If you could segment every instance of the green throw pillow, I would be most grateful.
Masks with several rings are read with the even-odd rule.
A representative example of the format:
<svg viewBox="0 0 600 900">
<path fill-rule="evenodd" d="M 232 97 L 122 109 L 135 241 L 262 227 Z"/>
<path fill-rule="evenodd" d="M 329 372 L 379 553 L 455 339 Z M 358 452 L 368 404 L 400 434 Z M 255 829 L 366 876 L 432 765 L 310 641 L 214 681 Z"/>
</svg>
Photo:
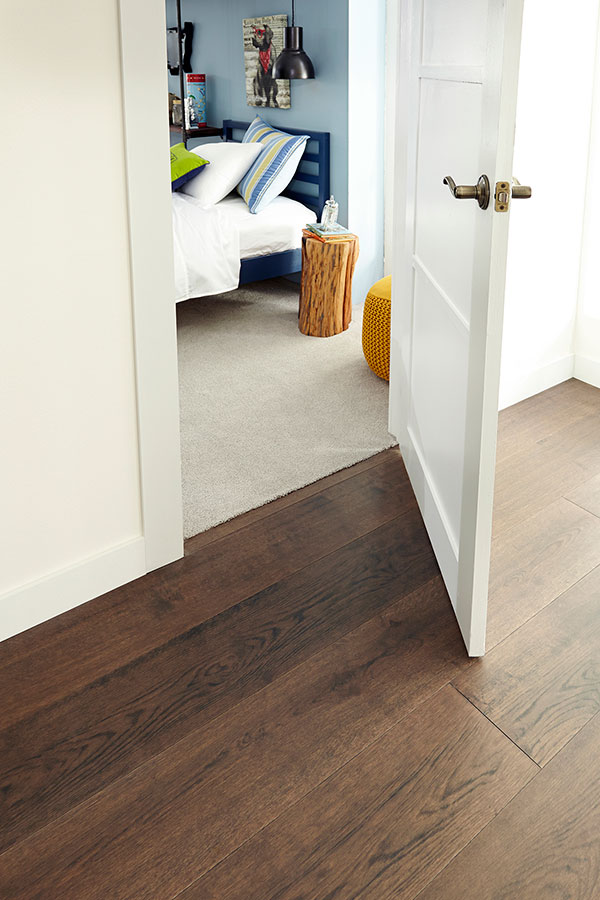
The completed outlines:
<svg viewBox="0 0 600 900">
<path fill-rule="evenodd" d="M 173 192 L 182 187 L 185 183 L 198 175 L 209 162 L 209 161 L 187 150 L 183 142 L 170 147 L 171 171 L 171 180 Z"/>
</svg>

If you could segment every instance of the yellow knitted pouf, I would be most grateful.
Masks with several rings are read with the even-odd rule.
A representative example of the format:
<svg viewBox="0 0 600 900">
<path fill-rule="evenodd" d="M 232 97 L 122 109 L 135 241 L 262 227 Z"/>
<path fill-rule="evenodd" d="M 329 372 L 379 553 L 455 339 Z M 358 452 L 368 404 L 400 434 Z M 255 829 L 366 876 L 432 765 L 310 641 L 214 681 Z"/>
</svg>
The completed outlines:
<svg viewBox="0 0 600 900">
<path fill-rule="evenodd" d="M 387 276 L 375 283 L 369 291 L 365 301 L 363 315 L 362 338 L 363 353 L 368 364 L 372 371 L 381 378 L 389 381 L 391 305 L 391 276 Z"/>
</svg>

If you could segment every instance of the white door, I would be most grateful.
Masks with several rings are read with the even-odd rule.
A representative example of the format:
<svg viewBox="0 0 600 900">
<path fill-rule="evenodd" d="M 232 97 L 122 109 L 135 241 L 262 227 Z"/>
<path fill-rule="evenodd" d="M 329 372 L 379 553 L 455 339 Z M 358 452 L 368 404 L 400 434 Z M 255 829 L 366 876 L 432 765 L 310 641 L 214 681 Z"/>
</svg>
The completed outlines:
<svg viewBox="0 0 600 900">
<path fill-rule="evenodd" d="M 395 233 L 392 311 L 392 355 L 390 385 L 390 429 L 396 436 L 470 656 L 484 654 L 488 588 L 504 293 L 509 211 L 495 211 L 494 192 L 497 181 L 511 184 L 522 10 L 523 0 L 401 0 L 395 187 Z M 475 186 L 482 174 L 489 178 L 491 197 L 486 210 L 474 199 L 456 199 L 443 179 L 448 175 L 459 185 Z"/>
</svg>

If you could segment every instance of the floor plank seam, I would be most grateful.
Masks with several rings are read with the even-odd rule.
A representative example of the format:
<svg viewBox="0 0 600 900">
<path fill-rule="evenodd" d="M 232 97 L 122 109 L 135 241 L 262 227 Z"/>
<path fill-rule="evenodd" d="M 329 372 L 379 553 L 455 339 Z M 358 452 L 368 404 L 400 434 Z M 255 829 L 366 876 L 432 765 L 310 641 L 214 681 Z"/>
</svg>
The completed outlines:
<svg viewBox="0 0 600 900">
<path fill-rule="evenodd" d="M 535 779 L 539 777 L 546 767 L 538 767 L 538 770 L 492 818 L 451 858 L 433 877 L 411 900 L 418 900 L 418 898 L 448 867 L 461 854 L 466 851 L 473 841 L 481 835 L 496 819 L 500 815 L 514 803 L 517 802 L 519 797 L 524 790 L 528 788 Z M 558 757 L 571 742 L 576 737 L 596 719 L 600 714 L 600 710 L 586 722 L 578 732 L 570 738 L 557 754 L 549 761 L 550 763 Z"/>
<path fill-rule="evenodd" d="M 544 765 L 540 767 L 543 770 L 553 763 L 565 750 L 571 743 L 575 739 L 590 725 L 600 716 L 600 710 L 593 714 L 566 742 Z"/>
<path fill-rule="evenodd" d="M 410 524 L 418 509 L 398 447 L 387 448 L 185 540 L 182 559 L 153 581 L 145 578 L 128 597 L 117 591 L 98 610 L 41 633 L 34 654 L 19 644 L 6 672 L 11 682 L 0 738 L 7 750 L 2 788 L 10 815 L 0 823 L 0 881 L 12 898 L 65 891 L 70 897 L 110 895 L 188 898 L 371 897 L 478 897 L 511 886 L 518 895 L 546 896 L 550 876 L 569 894 L 598 889 L 584 852 L 597 819 L 592 787 L 600 723 L 594 676 L 594 627 L 600 576 L 599 439 L 600 390 L 584 390 L 579 411 L 574 379 L 500 414 L 499 446 L 504 454 L 500 489 L 513 499 L 497 505 L 500 535 L 493 538 L 499 553 L 490 591 L 489 664 L 467 657 L 423 523 Z M 473 876 L 473 863 L 484 858 L 487 864 Z M 534 654 L 524 672 L 522 653 Z"/>
<path fill-rule="evenodd" d="M 430 702 L 443 690 L 448 686 L 452 686 L 450 681 L 447 681 L 427 697 L 422 700 L 404 714 L 376 737 L 365 745 L 341 765 L 333 771 L 329 775 L 292 803 L 280 810 L 274 818 L 262 825 L 257 831 L 250 835 L 222 858 L 209 867 L 199 877 L 194 879 L 181 890 L 167 900 L 176 900 L 193 885 L 199 882 L 211 871 L 223 863 L 244 846 L 274 824 L 284 815 L 288 813 L 301 803 L 305 802 L 313 793 L 320 789 L 341 772 L 359 756 L 381 740 L 392 730 L 396 727 L 406 718 L 414 713 L 423 705 Z"/>
<path fill-rule="evenodd" d="M 542 768 L 522 747 L 520 747 L 509 735 L 504 732 L 496 722 L 487 715 L 467 696 L 452 682 L 450 682 L 452 688 L 458 693 L 481 715 L 501 734 L 534 764 L 540 772 Z"/>
<path fill-rule="evenodd" d="M 369 466 L 364 467 L 359 471 L 353 474 L 349 474 L 344 478 L 340 479 L 330 486 L 306 494 L 294 500 L 288 504 L 282 505 L 277 508 L 253 521 L 236 528 L 224 535 L 218 536 L 210 540 L 208 540 L 195 550 L 191 550 L 188 554 L 185 549 L 186 545 L 194 541 L 199 535 L 195 535 L 187 539 L 184 543 L 184 558 L 192 557 L 207 547 L 230 535 L 242 532 L 246 529 L 255 526 L 258 521 L 262 522 L 266 521 L 282 509 L 288 509 L 301 502 L 320 493 L 324 493 L 337 485 L 361 476 L 366 472 L 371 471 L 386 463 L 389 458 L 388 454 L 396 448 L 390 448 L 373 455 L 376 456 L 382 454 L 382 458 L 378 461 Z M 307 488 L 318 484 L 323 479 L 320 479 L 294 491 L 284 495 L 269 502 L 267 506 L 278 504 L 278 501 L 290 496 L 294 493 L 303 491 Z M 347 471 L 373 457 L 366 457 L 365 459 L 343 469 L 324 477 L 331 477 L 343 472 Z M 223 525 L 233 522 L 237 517 L 233 517 L 224 523 L 214 526 L 215 530 L 219 528 Z M 242 516 L 257 510 L 250 510 L 246 513 L 241 513 Z M 201 532 L 198 534 L 206 534 L 206 532 Z M 265 507 L 258 507 L 259 510 Z"/>
<path fill-rule="evenodd" d="M 283 815 L 288 812 L 324 785 L 364 752 L 379 741 L 406 718 L 426 703 L 430 702 L 440 691 L 450 685 L 449 681 L 443 684 L 430 695 L 406 711 L 403 715 L 334 770 L 325 778 L 292 803 L 281 809 L 274 818 L 268 821 L 223 857 L 210 866 L 197 878 L 193 880 L 168 900 L 174 900 L 192 885 L 199 881 L 214 868 L 222 863 L 243 846 L 275 822 Z M 187 739 L 193 731 L 159 753 L 140 764 L 83 800 L 49 822 L 20 839 L 0 852 L 0 863 L 5 853 L 12 852 L 22 844 L 39 834 L 49 827 L 54 827 L 89 802 L 94 801 L 105 792 L 113 789 L 119 782 L 153 762 L 163 755 L 171 752 L 178 743 Z M 220 715 L 227 715 L 228 710 Z M 210 722 L 217 721 L 218 716 Z M 265 685 L 261 691 L 269 686 Z"/>
<path fill-rule="evenodd" d="M 299 574 L 357 542 L 362 541 L 368 536 L 384 526 L 390 526 L 395 522 L 399 522 L 408 516 L 414 515 L 414 510 L 409 509 L 400 515 L 381 522 L 377 525 L 329 552 L 312 560 L 308 563 L 288 572 L 281 578 L 266 585 L 253 593 L 238 600 L 231 606 L 226 607 L 217 614 L 195 623 L 185 630 L 175 635 L 165 642 L 154 647 L 123 665 L 104 673 L 91 681 L 87 682 L 74 691 L 37 708 L 34 713 L 15 720 L 9 727 L 13 727 L 26 720 L 52 708 L 67 702 L 73 699 L 85 691 L 120 673 L 124 673 L 144 659 L 148 659 L 161 650 L 180 641 L 193 630 L 205 626 L 210 622 L 229 612 L 258 594 L 271 589 L 280 583 Z M 426 581 L 423 586 L 440 577 L 439 568 L 437 574 Z M 433 552 L 428 536 L 427 541 L 432 556 Z M 0 728 L 0 736 L 4 730 Z"/>
<path fill-rule="evenodd" d="M 520 795 L 540 774 L 542 770 L 538 769 L 526 783 L 508 800 L 506 804 L 499 809 L 482 828 L 468 840 L 466 844 L 457 851 L 442 867 L 439 871 L 435 873 L 428 883 L 421 888 L 410 900 L 417 900 L 431 885 L 454 861 L 458 857 L 492 824 Z"/>
<path fill-rule="evenodd" d="M 591 569 L 579 577 L 570 585 L 564 589 L 540 608 L 532 615 L 521 623 L 496 643 L 486 649 L 486 658 L 494 651 L 501 646 L 518 631 L 526 626 L 536 618 L 541 613 L 546 610 L 554 603 L 574 588 L 594 572 L 600 568 L 600 562 L 593 565 Z"/>
<path fill-rule="evenodd" d="M 600 515 L 596 514 L 585 507 L 581 506 L 581 504 L 577 503 L 573 500 L 567 496 L 563 496 L 561 499 L 565 500 L 582 511 L 587 513 L 593 517 L 599 519 Z"/>
<path fill-rule="evenodd" d="M 407 510 L 399 516 L 394 516 L 389 519 L 383 520 L 376 525 L 360 534 L 336 548 L 313 559 L 308 563 L 288 572 L 282 577 L 261 587 L 260 590 L 241 598 L 232 606 L 227 607 L 215 615 L 220 615 L 224 612 L 243 602 L 261 591 L 270 589 L 283 580 L 297 574 L 343 549 L 356 541 L 362 540 L 379 528 L 400 520 L 405 516 L 411 513 L 411 510 Z M 71 698 L 85 689 L 97 683 L 102 679 L 113 675 L 124 667 L 120 666 L 116 668 L 104 673 L 91 681 L 84 684 L 76 691 L 65 695 L 58 700 L 52 701 L 37 708 L 36 713 L 49 708 L 59 702 L 63 702 Z M 148 654 L 167 645 L 171 641 L 180 638 L 193 629 L 208 622 L 217 616 L 211 616 L 207 618 L 195 623 L 184 631 L 175 635 L 167 641 L 153 648 L 130 662 L 142 659 Z M 197 552 L 193 552 L 177 561 L 185 564 L 186 559 L 192 559 L 206 548 L 228 538 L 233 534 L 255 525 L 257 523 L 253 522 L 237 531 L 226 534 L 216 538 L 199 548 Z M 104 614 L 104 611 L 96 612 L 89 610 L 84 615 L 84 621 L 93 620 L 95 616 Z M 387 461 L 383 459 L 364 471 L 370 471 L 377 468 Z M 355 475 L 349 477 L 343 481 L 349 481 L 353 478 L 358 477 L 363 473 L 359 472 Z M 16 724 L 29 716 L 25 715 L 22 719 L 18 719 L 12 724 Z M 318 495 L 320 493 L 324 493 L 324 491 L 316 491 L 312 496 Z M 0 663 L 0 673 L 4 668 L 4 663 Z M 84 606 L 90 606 L 95 602 L 92 600 Z M 94 599 L 100 599 L 107 596 L 106 594 Z M 42 627 L 46 623 L 41 623 L 38 627 Z M 405 477 L 408 485 L 408 476 Z M 0 735 L 3 730 L 0 726 Z M 390 451 L 382 451 L 387 454 Z M 275 512 L 266 518 L 270 518 Z M 193 538 L 188 539 L 193 541 Z"/>
<path fill-rule="evenodd" d="M 284 672 L 267 684 L 264 684 L 247 696 L 242 698 L 238 701 L 217 715 L 210 719 L 199 728 L 193 729 L 154 755 L 149 757 L 127 771 L 120 775 L 112 781 L 83 799 L 55 818 L 30 832 L 10 845 L 0 852 L 0 861 L 3 855 L 20 844 L 72 814 L 78 809 L 87 803 L 96 799 L 106 791 L 111 790 L 123 780 L 132 776 L 146 767 L 156 763 L 163 756 L 170 753 L 182 742 L 187 740 L 196 732 L 201 731 L 216 722 L 224 716 L 229 715 L 244 703 L 252 698 L 259 696 L 262 692 L 268 690 L 280 677 L 287 677 L 297 669 L 304 665 L 316 656 L 327 650 L 327 645 L 311 654 L 308 657 Z M 394 607 L 400 600 L 397 598 L 374 615 L 359 624 L 336 639 L 331 643 L 334 644 L 340 640 L 345 640 L 355 632 L 359 630 L 374 619 L 379 618 L 385 615 L 386 611 Z M 437 689 L 433 694 L 423 700 L 404 714 L 396 721 L 384 732 L 356 753 L 352 758 L 353 759 L 378 740 L 389 730 L 394 727 L 423 703 L 427 702 L 438 693 Z M 415 590 L 420 591 L 426 588 L 427 586 L 441 577 L 439 573 L 426 581 Z M 309 791 L 316 790 L 321 784 L 326 782 L 331 776 L 342 769 L 351 760 L 348 760 L 325 779 Z M 135 664 L 145 656 L 143 655 L 122 668 L 126 669 L 130 666 Z M 408 599 L 415 591 L 412 591 L 404 597 L 399 599 Z M 299 800 L 294 802 L 293 806 L 307 795 L 303 795 Z M 451 682 L 446 682 L 439 690 L 440 690 Z M 58 701 L 61 705 L 65 700 Z M 169 641 L 164 646 L 173 642 Z M 151 651 L 149 655 L 156 651 Z M 71 696 L 76 696 L 77 692 Z M 49 708 L 54 704 L 49 704 Z M 280 812 L 276 818 L 281 814 Z"/>
</svg>

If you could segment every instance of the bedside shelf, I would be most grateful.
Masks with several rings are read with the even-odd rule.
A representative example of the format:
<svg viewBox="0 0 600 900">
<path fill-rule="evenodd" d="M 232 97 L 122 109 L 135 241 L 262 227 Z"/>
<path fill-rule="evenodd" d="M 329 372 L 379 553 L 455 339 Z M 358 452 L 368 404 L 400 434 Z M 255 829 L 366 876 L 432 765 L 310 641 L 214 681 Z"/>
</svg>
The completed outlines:
<svg viewBox="0 0 600 900">
<path fill-rule="evenodd" d="M 204 137 L 222 137 L 223 131 L 222 127 L 216 127 L 207 125 L 207 126 L 195 128 L 188 130 L 186 135 L 188 139 L 198 139 Z M 173 125 L 171 123 L 169 127 L 172 134 L 181 133 L 181 126 Z"/>
</svg>

